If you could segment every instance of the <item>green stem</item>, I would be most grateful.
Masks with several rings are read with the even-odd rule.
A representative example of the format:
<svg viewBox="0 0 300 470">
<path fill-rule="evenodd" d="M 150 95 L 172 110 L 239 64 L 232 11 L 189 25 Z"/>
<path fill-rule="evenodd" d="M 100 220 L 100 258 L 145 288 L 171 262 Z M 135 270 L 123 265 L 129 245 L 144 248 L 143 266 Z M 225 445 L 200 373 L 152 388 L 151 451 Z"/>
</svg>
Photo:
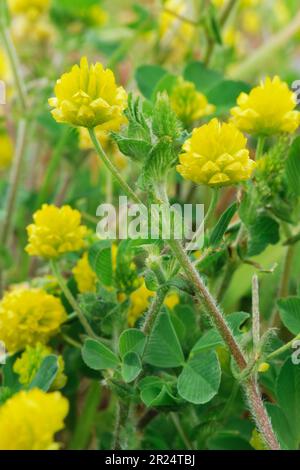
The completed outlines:
<svg viewBox="0 0 300 470">
<path fill-rule="evenodd" d="M 259 136 L 257 141 L 256 154 L 256 161 L 258 161 L 263 155 L 265 143 L 266 137 L 264 136 Z"/>
<path fill-rule="evenodd" d="M 25 119 L 21 119 L 19 123 L 17 134 L 17 139 L 14 158 L 10 174 L 10 179 L 7 196 L 5 204 L 4 213 L 4 219 L 2 227 L 1 236 L 1 243 L 5 245 L 9 237 L 12 219 L 14 211 L 18 189 L 20 182 L 23 158 L 24 154 L 26 138 L 28 123 Z"/>
<path fill-rule="evenodd" d="M 46 174 L 45 175 L 42 186 L 40 189 L 38 199 L 36 205 L 38 209 L 42 204 L 42 203 L 46 202 L 47 196 L 48 191 L 52 181 L 61 159 L 62 152 L 67 140 L 69 133 L 69 128 L 65 127 L 63 130 L 55 148 L 51 156 L 51 158 L 47 166 Z"/>
<path fill-rule="evenodd" d="M 6 53 L 8 57 L 13 75 L 16 87 L 21 108 L 23 113 L 25 113 L 27 108 L 27 101 L 25 83 L 21 73 L 21 67 L 15 47 L 11 37 L 9 29 L 4 25 L 4 21 L 3 18 L 0 22 L 0 33 Z"/>
<path fill-rule="evenodd" d="M 300 332 L 298 335 L 294 337 L 294 338 L 284 345 L 271 353 L 267 356 L 266 360 L 269 360 L 274 358 L 283 353 L 292 347 L 295 340 L 299 340 L 300 338 Z"/>
<path fill-rule="evenodd" d="M 124 403 L 120 400 L 118 400 L 117 404 L 116 415 L 115 424 L 114 439 L 112 449 L 115 450 L 123 450 L 122 439 L 122 432 L 127 420 L 129 411 L 130 403 L 126 404 Z"/>
<path fill-rule="evenodd" d="M 69 445 L 69 449 L 74 450 L 81 450 L 86 449 L 89 443 L 91 436 L 92 428 L 95 421 L 95 417 L 99 403 L 100 399 L 100 387 L 98 381 L 92 381 L 89 388 L 79 419 L 77 421 L 76 427 L 72 438 Z"/>
<path fill-rule="evenodd" d="M 81 324 L 88 335 L 94 338 L 98 338 L 93 331 L 81 309 L 79 305 L 71 292 L 68 287 L 60 271 L 57 263 L 55 260 L 51 260 L 50 263 L 52 271 L 58 282 L 66 298 L 76 313 Z"/>
<path fill-rule="evenodd" d="M 185 433 L 181 425 L 181 423 L 178 414 L 174 412 L 171 412 L 170 415 L 176 429 L 183 442 L 186 447 L 187 450 L 193 450 L 193 447 L 191 443 Z"/>
<path fill-rule="evenodd" d="M 104 163 L 113 176 L 118 182 L 121 187 L 124 191 L 135 203 L 142 204 L 141 200 L 139 198 L 126 182 L 125 182 L 117 169 L 108 157 L 104 151 L 100 143 L 97 138 L 96 134 L 93 128 L 88 129 L 91 139 L 97 153 L 100 158 Z"/>
<path fill-rule="evenodd" d="M 159 289 L 156 293 L 156 294 L 151 303 L 149 309 L 146 314 L 145 322 L 143 323 L 142 330 L 148 336 L 151 331 L 156 318 L 159 313 L 162 306 L 164 302 L 166 296 L 169 290 L 169 286 L 164 286 Z"/>
</svg>

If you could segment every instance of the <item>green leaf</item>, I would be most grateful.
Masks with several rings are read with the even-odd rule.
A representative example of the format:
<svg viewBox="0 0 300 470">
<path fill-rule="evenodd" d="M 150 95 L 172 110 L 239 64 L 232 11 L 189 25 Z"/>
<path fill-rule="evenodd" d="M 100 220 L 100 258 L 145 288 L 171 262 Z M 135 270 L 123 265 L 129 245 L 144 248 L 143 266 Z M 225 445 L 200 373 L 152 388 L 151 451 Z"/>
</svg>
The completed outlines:
<svg viewBox="0 0 300 470">
<path fill-rule="evenodd" d="M 202 337 L 198 340 L 192 349 L 192 353 L 197 353 L 209 349 L 217 347 L 215 346 L 223 345 L 224 341 L 218 331 L 214 328 L 204 333 Z M 241 334 L 240 330 L 240 326 L 248 319 L 250 315 L 245 312 L 236 312 L 226 316 L 227 322 L 234 336 L 237 337 Z"/>
<path fill-rule="evenodd" d="M 139 89 L 146 99 L 150 99 L 153 92 L 156 86 L 162 77 L 167 73 L 165 69 L 157 65 L 142 65 L 136 69 L 135 76 L 136 81 Z"/>
<path fill-rule="evenodd" d="M 147 363 L 157 367 L 170 368 L 182 365 L 184 361 L 184 355 L 173 325 L 168 312 L 163 309 L 156 321 L 148 341 L 145 353 L 144 359 Z"/>
<path fill-rule="evenodd" d="M 115 369 L 119 364 L 119 360 L 117 356 L 108 348 L 100 342 L 96 340 L 92 339 L 87 339 L 84 343 L 82 350 L 82 357 L 87 366 L 94 370 L 111 369 Z"/>
<path fill-rule="evenodd" d="M 148 376 L 140 381 L 139 386 L 141 393 L 140 392 L 141 399 L 147 407 L 170 406 L 176 405 L 180 400 L 172 393 L 170 385 L 164 382 L 161 378 L 154 376 Z"/>
<path fill-rule="evenodd" d="M 15 393 L 20 390 L 21 386 L 19 382 L 19 375 L 14 372 L 13 367 L 14 363 L 16 359 L 16 355 L 12 355 L 14 356 L 8 356 L 5 363 L 2 367 L 2 385 L 10 389 Z"/>
<path fill-rule="evenodd" d="M 88 253 L 88 259 L 91 266 L 94 271 L 101 282 L 102 283 L 107 286 L 111 286 L 112 282 L 113 274 L 112 265 L 111 242 L 110 240 L 102 240 L 92 245 Z"/>
<path fill-rule="evenodd" d="M 193 82 L 198 90 L 204 92 L 204 93 L 211 89 L 211 88 L 223 79 L 222 74 L 216 71 L 207 68 L 203 62 L 195 61 L 188 64 L 184 72 L 184 79 Z"/>
<path fill-rule="evenodd" d="M 142 364 L 139 356 L 134 352 L 129 352 L 124 356 L 121 370 L 122 376 L 125 382 L 128 383 L 132 382 L 139 374 L 141 372 L 142 368 Z"/>
<path fill-rule="evenodd" d="M 119 148 L 122 153 L 127 156 L 138 162 L 141 162 L 146 159 L 148 155 L 151 150 L 151 146 L 148 142 L 144 140 L 140 140 L 121 136 L 115 133 L 112 134 L 113 139 L 117 142 Z"/>
<path fill-rule="evenodd" d="M 189 402 L 196 404 L 203 404 L 209 402 L 217 393 L 220 385 L 221 375 L 221 370 L 216 352 L 209 350 L 211 351 L 201 352 L 196 354 L 192 353 L 188 361 L 185 365 L 178 379 L 177 388 L 180 396 Z"/>
<path fill-rule="evenodd" d="M 122 359 L 123 359 L 126 354 L 130 352 L 134 352 L 140 356 L 142 356 L 145 348 L 146 340 L 144 333 L 137 329 L 131 328 L 133 329 L 128 329 L 122 332 L 119 339 L 119 353 Z"/>
<path fill-rule="evenodd" d="M 291 428 L 287 419 L 284 413 L 280 407 L 275 404 L 271 403 L 266 403 L 266 408 L 269 416 L 271 420 L 272 426 L 275 432 L 281 446 L 284 450 L 297 450 L 297 444 L 296 440 L 291 431 Z"/>
<path fill-rule="evenodd" d="M 178 77 L 172 74 L 166 74 L 160 79 L 155 88 L 153 92 L 152 99 L 154 102 L 159 92 L 160 93 L 166 91 L 169 95 L 169 97 L 175 84 L 177 83 Z"/>
<path fill-rule="evenodd" d="M 145 273 L 145 277 L 144 275 L 145 281 L 146 288 L 152 291 L 157 291 L 158 287 L 159 289 L 159 283 L 156 275 L 153 270 L 148 269 Z"/>
<path fill-rule="evenodd" d="M 294 139 L 294 140 L 290 148 L 289 154 L 286 163 L 286 174 L 289 188 L 295 195 L 300 196 L 300 135 Z"/>
<path fill-rule="evenodd" d="M 49 355 L 44 358 L 36 374 L 31 382 L 28 387 L 30 390 L 34 388 L 39 388 L 46 392 L 49 390 L 57 374 L 58 370 L 58 360 L 57 356 L 53 355 Z"/>
<path fill-rule="evenodd" d="M 220 243 L 225 232 L 226 231 L 229 224 L 237 209 L 237 205 L 238 204 L 234 203 L 226 209 L 221 216 L 213 230 L 210 237 L 209 245 L 213 247 L 216 247 Z"/>
<path fill-rule="evenodd" d="M 249 228 L 250 236 L 250 240 L 248 248 L 248 256 L 254 256 L 259 254 L 270 244 L 277 244 L 280 238 L 279 233 L 279 225 L 277 221 L 270 217 L 265 215 L 261 215 L 256 218 L 256 220 Z"/>
<path fill-rule="evenodd" d="M 209 438 L 207 444 L 209 450 L 253 450 L 250 444 L 242 437 L 238 435 L 232 431 L 221 431 L 213 436 Z"/>
<path fill-rule="evenodd" d="M 281 319 L 285 327 L 292 333 L 296 336 L 300 331 L 300 297 L 289 297 L 287 298 L 279 299 L 277 302 Z"/>
<path fill-rule="evenodd" d="M 214 85 L 207 93 L 207 98 L 209 102 L 215 105 L 217 109 L 216 114 L 222 114 L 227 111 L 231 108 L 236 105 L 236 101 L 241 92 L 249 92 L 251 87 L 246 83 L 242 81 L 222 80 Z"/>
<path fill-rule="evenodd" d="M 277 392 L 278 404 L 283 411 L 287 419 L 293 435 L 299 444 L 300 440 L 300 365 L 293 364 L 293 363 L 289 357 L 283 365 L 278 376 L 276 388 Z"/>
</svg>

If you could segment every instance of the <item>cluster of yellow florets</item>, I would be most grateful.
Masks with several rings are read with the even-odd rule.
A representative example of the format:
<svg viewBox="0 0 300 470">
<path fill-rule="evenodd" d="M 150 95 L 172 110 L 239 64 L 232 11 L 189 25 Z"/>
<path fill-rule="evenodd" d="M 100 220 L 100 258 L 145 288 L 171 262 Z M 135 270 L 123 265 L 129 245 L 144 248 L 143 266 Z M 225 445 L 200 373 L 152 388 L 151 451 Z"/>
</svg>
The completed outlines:
<svg viewBox="0 0 300 470">
<path fill-rule="evenodd" d="M 89 292 L 96 292 L 96 287 L 97 277 L 95 273 L 92 269 L 89 263 L 88 258 L 88 254 L 85 252 L 81 258 L 80 258 L 75 266 L 72 271 L 77 284 L 78 289 L 80 293 Z"/>
<path fill-rule="evenodd" d="M 208 103 L 208 101 L 204 94 L 197 91 L 194 83 L 179 79 L 177 83 L 172 90 L 170 98 L 170 102 L 173 109 L 177 115 L 180 120 L 186 125 L 188 125 L 195 121 L 200 119 L 204 116 L 206 116 L 213 113 L 215 109 L 214 105 Z"/>
<path fill-rule="evenodd" d="M 55 434 L 64 427 L 64 420 L 68 412 L 68 401 L 58 392 L 46 393 L 38 389 L 34 389 L 30 391 L 22 391 L 7 400 L 0 408 L 0 450 L 54 450 L 60 448 L 59 443 L 54 441 Z"/>
<path fill-rule="evenodd" d="M 85 57 L 81 59 L 80 66 L 74 65 L 71 71 L 62 75 L 62 76 L 57 82 L 55 88 L 55 93 L 56 97 L 49 99 L 50 106 L 53 107 L 52 114 L 57 122 L 65 122 L 77 126 L 92 128 L 99 126 L 105 126 L 105 130 L 112 128 L 120 121 L 120 117 L 127 105 L 127 95 L 125 91 L 122 87 L 117 87 L 114 75 L 111 70 L 103 68 L 102 64 L 98 63 L 94 65 L 89 66 L 87 59 Z"/>
<path fill-rule="evenodd" d="M 34 346 L 26 346 L 25 350 L 22 354 L 15 362 L 13 368 L 14 372 L 19 375 L 19 381 L 21 384 L 28 385 L 30 384 L 42 363 L 43 359 L 47 356 L 54 353 L 51 348 L 41 343 L 38 343 Z M 58 390 L 64 387 L 67 381 L 67 377 L 64 373 L 64 362 L 63 358 L 60 354 L 58 357 L 58 369 L 57 374 L 51 386 L 51 390 Z"/>
<path fill-rule="evenodd" d="M 58 332 L 61 324 L 66 320 L 67 316 L 64 308 L 60 300 L 41 289 L 26 288 L 16 288 L 10 292 L 5 293 L 0 303 L 0 339 L 4 344 L 9 353 L 12 353 L 23 349 L 28 345 L 34 346 L 39 342 L 46 343 L 52 336 Z"/>
<path fill-rule="evenodd" d="M 286 83 L 281 81 L 279 77 L 277 76 L 272 79 L 268 77 L 258 86 L 252 89 L 249 94 L 243 93 L 238 97 L 237 104 L 231 111 L 232 117 L 232 121 L 239 129 L 250 134 L 263 135 L 270 135 L 280 133 L 293 133 L 299 127 L 300 121 L 300 113 L 295 110 L 296 106 L 296 101 L 295 94 L 291 91 Z"/>
<path fill-rule="evenodd" d="M 197 183 L 215 187 L 239 183 L 250 178 L 256 163 L 249 156 L 249 152 L 246 147 L 246 139 L 242 133 L 232 124 L 228 123 L 220 123 L 217 119 L 213 119 L 207 124 L 193 130 L 192 136 L 187 140 L 183 146 L 183 152 L 180 156 L 180 165 L 177 166 L 177 171 L 185 178 Z"/>
<path fill-rule="evenodd" d="M 53 39 L 54 35 L 54 30 L 49 20 L 48 14 L 50 7 L 50 0 L 9 0 L 9 7 L 12 14 L 12 32 L 13 36 L 16 41 L 28 40 L 42 42 Z"/>
<path fill-rule="evenodd" d="M 81 216 L 79 212 L 66 205 L 60 208 L 53 205 L 44 204 L 41 209 L 36 212 L 33 216 L 34 223 L 27 226 L 28 238 L 28 244 L 25 249 L 31 256 L 41 256 L 47 258 L 55 258 L 67 252 L 77 251 L 84 247 L 85 243 L 84 238 L 87 233 L 87 228 L 81 224 Z"/>
</svg>

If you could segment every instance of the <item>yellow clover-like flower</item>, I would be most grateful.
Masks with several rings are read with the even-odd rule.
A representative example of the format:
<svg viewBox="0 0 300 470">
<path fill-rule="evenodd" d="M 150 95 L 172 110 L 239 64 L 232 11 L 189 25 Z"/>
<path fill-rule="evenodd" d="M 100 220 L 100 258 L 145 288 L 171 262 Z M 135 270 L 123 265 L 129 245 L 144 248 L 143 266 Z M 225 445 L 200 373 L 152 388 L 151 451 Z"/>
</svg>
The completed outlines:
<svg viewBox="0 0 300 470">
<path fill-rule="evenodd" d="M 183 145 L 183 152 L 180 156 L 180 163 L 177 167 L 177 171 L 185 178 L 199 184 L 203 184 L 214 187 L 229 185 L 238 183 L 249 179 L 255 166 L 255 162 L 249 158 L 249 152 L 246 148 L 246 139 L 242 133 L 231 123 L 220 123 L 215 117 L 207 124 L 193 130 L 192 135 Z"/>
<path fill-rule="evenodd" d="M 92 269 L 90 265 L 88 259 L 88 255 L 86 251 L 81 258 L 80 258 L 75 266 L 72 271 L 73 274 L 76 281 L 79 292 L 83 293 L 88 292 L 96 292 L 96 287 L 97 277 L 95 273 Z"/>
<path fill-rule="evenodd" d="M 39 342 L 46 343 L 54 335 L 59 331 L 60 326 L 67 318 L 66 312 L 59 298 L 53 296 L 41 289 L 27 288 L 15 288 L 14 290 L 5 293 L 0 303 L 0 339 L 9 353 L 13 353 L 23 349 L 28 345 L 33 346 Z"/>
<path fill-rule="evenodd" d="M 48 258 L 55 258 L 67 252 L 77 251 L 84 247 L 85 243 L 84 238 L 87 233 L 87 227 L 79 224 L 81 223 L 81 216 L 80 212 L 66 205 L 59 208 L 53 205 L 44 204 L 41 209 L 36 212 L 33 216 L 34 223 L 27 226 L 28 238 L 28 243 L 26 247 L 28 254 L 34 256 L 40 256 Z"/>
<path fill-rule="evenodd" d="M 269 135 L 281 133 L 293 133 L 298 127 L 300 123 L 300 113 L 295 110 L 297 104 L 295 94 L 291 91 L 286 83 L 281 81 L 279 77 L 275 76 L 272 80 L 269 76 L 258 86 L 252 89 L 249 94 L 241 93 L 237 101 L 237 106 L 231 109 L 232 121 L 238 128 L 250 134 L 263 135 Z"/>
<path fill-rule="evenodd" d="M 50 0 L 8 0 L 8 5 L 11 12 L 18 15 L 22 14 L 26 14 L 32 16 L 37 16 L 42 14 L 48 11 L 50 7 Z"/>
<path fill-rule="evenodd" d="M 151 298 L 155 293 L 147 288 L 144 281 L 143 281 L 141 285 L 134 291 L 130 295 L 130 305 L 127 317 L 128 323 L 130 327 L 134 326 L 136 322 L 148 308 Z M 179 297 L 177 293 L 170 293 L 165 299 L 164 303 L 169 309 L 173 309 L 179 302 Z"/>
<path fill-rule="evenodd" d="M 190 82 L 180 79 L 173 89 L 171 93 L 170 100 L 171 105 L 178 117 L 183 123 L 187 125 L 205 116 L 213 113 L 215 109 L 214 105 L 208 103 L 208 101 L 204 94 L 197 91 L 194 83 Z"/>
<path fill-rule="evenodd" d="M 122 114 L 127 105 L 127 94 L 123 88 L 116 85 L 114 74 L 111 70 L 103 68 L 102 64 L 99 63 L 89 66 L 87 58 L 83 57 L 80 62 L 80 66 L 74 65 L 70 72 L 63 74 L 61 78 L 57 81 L 55 88 L 55 93 L 56 97 L 48 99 L 50 106 L 53 107 L 52 114 L 55 120 L 62 123 L 68 123 L 74 126 L 93 128 L 97 126 L 104 126 L 105 131 L 111 129 L 115 126 L 115 120 L 119 121 Z"/>
<path fill-rule="evenodd" d="M 10 164 L 12 160 L 13 156 L 13 145 L 11 140 L 8 134 L 4 133 L 0 133 L 0 171 L 6 169 Z"/>
<path fill-rule="evenodd" d="M 0 408 L 0 450 L 55 450 L 60 447 L 59 443 L 54 441 L 54 437 L 57 432 L 64 428 L 64 420 L 68 412 L 69 407 L 67 399 L 62 396 L 60 392 L 46 393 L 39 389 L 35 389 L 28 391 L 22 390 L 7 400 Z"/>
<path fill-rule="evenodd" d="M 13 368 L 14 372 L 19 375 L 19 382 L 25 385 L 29 385 L 33 379 L 42 363 L 44 358 L 49 355 L 54 354 L 51 348 L 39 342 L 34 347 L 30 346 L 26 346 L 25 350 L 22 354 L 15 362 Z M 63 358 L 60 354 L 58 357 L 58 371 L 56 376 L 51 386 L 50 390 L 56 390 L 60 389 L 64 387 L 67 381 L 67 377 L 64 373 L 64 362 Z"/>
</svg>

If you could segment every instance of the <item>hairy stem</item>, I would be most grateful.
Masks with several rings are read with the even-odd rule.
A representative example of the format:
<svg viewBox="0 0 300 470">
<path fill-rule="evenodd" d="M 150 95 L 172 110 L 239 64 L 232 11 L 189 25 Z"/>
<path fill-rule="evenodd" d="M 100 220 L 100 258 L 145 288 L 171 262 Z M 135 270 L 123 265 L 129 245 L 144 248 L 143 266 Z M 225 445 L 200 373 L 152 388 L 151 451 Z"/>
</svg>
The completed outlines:
<svg viewBox="0 0 300 470">
<path fill-rule="evenodd" d="M 138 197 L 135 193 L 125 181 L 122 177 L 117 169 L 108 157 L 104 151 L 100 143 L 97 138 L 94 128 L 89 129 L 90 137 L 97 153 L 100 158 L 104 163 L 125 193 L 130 198 L 136 203 L 140 204 L 142 203 Z"/>
</svg>

